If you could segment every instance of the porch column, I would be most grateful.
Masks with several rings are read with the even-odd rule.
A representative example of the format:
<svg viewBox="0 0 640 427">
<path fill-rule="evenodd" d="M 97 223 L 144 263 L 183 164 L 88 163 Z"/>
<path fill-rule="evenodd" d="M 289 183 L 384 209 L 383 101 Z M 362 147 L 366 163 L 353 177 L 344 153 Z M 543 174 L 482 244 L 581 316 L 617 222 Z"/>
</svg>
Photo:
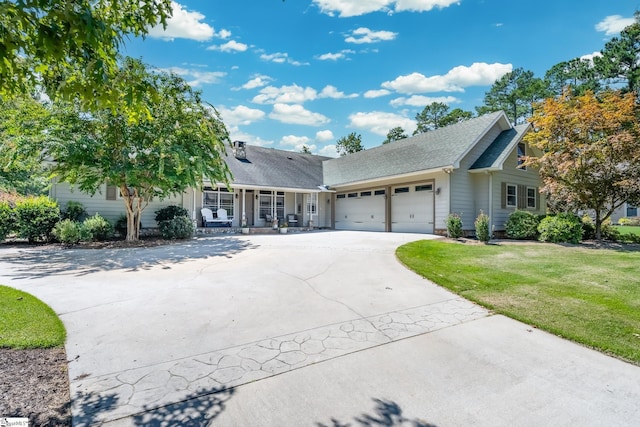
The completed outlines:
<svg viewBox="0 0 640 427">
<path fill-rule="evenodd" d="M 242 188 L 242 210 L 241 227 L 245 227 L 247 223 L 246 218 L 246 189 Z"/>
</svg>

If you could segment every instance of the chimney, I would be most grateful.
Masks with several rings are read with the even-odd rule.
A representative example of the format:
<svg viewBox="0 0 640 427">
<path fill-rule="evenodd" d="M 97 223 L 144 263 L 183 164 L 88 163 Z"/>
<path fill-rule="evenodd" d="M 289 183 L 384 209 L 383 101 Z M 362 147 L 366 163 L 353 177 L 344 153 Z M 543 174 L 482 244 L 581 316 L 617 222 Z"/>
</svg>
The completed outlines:
<svg viewBox="0 0 640 427">
<path fill-rule="evenodd" d="M 233 147 L 234 154 L 236 158 L 242 160 L 246 159 L 246 142 L 240 141 L 234 141 L 234 149 Z"/>
</svg>

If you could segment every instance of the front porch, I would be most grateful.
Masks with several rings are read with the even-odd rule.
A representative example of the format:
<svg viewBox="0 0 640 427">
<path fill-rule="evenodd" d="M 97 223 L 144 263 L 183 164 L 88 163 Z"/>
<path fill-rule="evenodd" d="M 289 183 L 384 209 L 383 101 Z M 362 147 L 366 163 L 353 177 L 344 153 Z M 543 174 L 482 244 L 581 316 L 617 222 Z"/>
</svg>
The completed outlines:
<svg viewBox="0 0 640 427">
<path fill-rule="evenodd" d="M 280 234 L 280 228 L 266 227 L 246 227 L 248 232 L 243 233 L 243 227 L 235 227 L 196 227 L 195 236 L 226 234 Z M 320 229 L 316 227 L 310 227 L 287 227 L 287 234 L 291 233 L 308 232 Z"/>
</svg>

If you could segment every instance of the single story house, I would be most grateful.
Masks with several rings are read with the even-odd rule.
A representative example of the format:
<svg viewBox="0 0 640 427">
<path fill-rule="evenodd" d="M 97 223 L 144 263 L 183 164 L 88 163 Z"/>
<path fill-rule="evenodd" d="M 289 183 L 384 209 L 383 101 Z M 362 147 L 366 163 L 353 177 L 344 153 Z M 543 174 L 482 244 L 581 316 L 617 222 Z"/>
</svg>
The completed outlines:
<svg viewBox="0 0 640 427">
<path fill-rule="evenodd" d="M 332 158 L 248 145 L 237 140 L 225 159 L 234 177 L 229 190 L 219 183 L 206 182 L 202 190 L 193 189 L 171 199 L 152 202 L 142 217 L 142 227 L 155 227 L 154 211 L 160 207 L 175 204 L 185 207 L 196 221 L 201 225 L 200 208 L 207 207 L 214 211 L 224 207 L 234 226 L 269 227 L 268 218 L 294 218 L 299 225 L 346 230 L 362 230 L 394 232 L 445 233 L 448 213 L 461 214 L 464 229 L 472 232 L 475 217 L 482 211 L 489 215 L 494 230 L 503 230 L 508 215 L 516 209 L 528 210 L 537 214 L 545 212 L 545 199 L 539 192 L 540 179 L 536 170 L 523 167 L 521 158 L 533 150 L 522 140 L 531 125 L 512 126 L 504 112 L 496 112 L 339 158 Z M 90 214 L 97 212 L 111 220 L 118 219 L 124 209 L 116 188 L 105 185 L 102 192 L 91 197 L 73 190 L 67 183 L 53 183 L 50 195 L 64 207 L 69 200 L 82 202 Z"/>
</svg>

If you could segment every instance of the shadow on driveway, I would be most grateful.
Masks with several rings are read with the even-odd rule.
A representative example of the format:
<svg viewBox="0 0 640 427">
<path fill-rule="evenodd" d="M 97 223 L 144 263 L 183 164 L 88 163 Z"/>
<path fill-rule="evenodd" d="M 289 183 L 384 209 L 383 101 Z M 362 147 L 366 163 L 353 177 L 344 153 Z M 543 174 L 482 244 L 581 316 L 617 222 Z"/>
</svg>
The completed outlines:
<svg viewBox="0 0 640 427">
<path fill-rule="evenodd" d="M 14 268 L 10 272 L 6 272 L 2 275 L 19 279 L 36 279 L 56 275 L 69 275 L 82 276 L 102 271 L 123 270 L 133 272 L 141 270 L 148 270 L 159 265 L 167 269 L 172 268 L 168 264 L 174 264 L 196 259 L 205 259 L 215 257 L 224 257 L 229 258 L 243 251 L 258 247 L 249 242 L 231 237 L 221 238 L 203 238 L 153 247 L 98 249 L 66 249 L 52 248 L 23 250 L 4 255 L 0 251 L 0 262 L 11 264 Z"/>
<path fill-rule="evenodd" d="M 396 402 L 373 398 L 376 405 L 373 411 L 374 414 L 366 413 L 353 417 L 353 422 L 344 423 L 338 419 L 332 418 L 330 424 L 316 423 L 316 427 L 351 427 L 360 426 L 365 427 L 372 426 L 386 426 L 390 427 L 395 426 L 430 427 L 437 427 L 436 425 L 416 418 L 410 419 L 404 416 L 402 409 Z"/>
</svg>

